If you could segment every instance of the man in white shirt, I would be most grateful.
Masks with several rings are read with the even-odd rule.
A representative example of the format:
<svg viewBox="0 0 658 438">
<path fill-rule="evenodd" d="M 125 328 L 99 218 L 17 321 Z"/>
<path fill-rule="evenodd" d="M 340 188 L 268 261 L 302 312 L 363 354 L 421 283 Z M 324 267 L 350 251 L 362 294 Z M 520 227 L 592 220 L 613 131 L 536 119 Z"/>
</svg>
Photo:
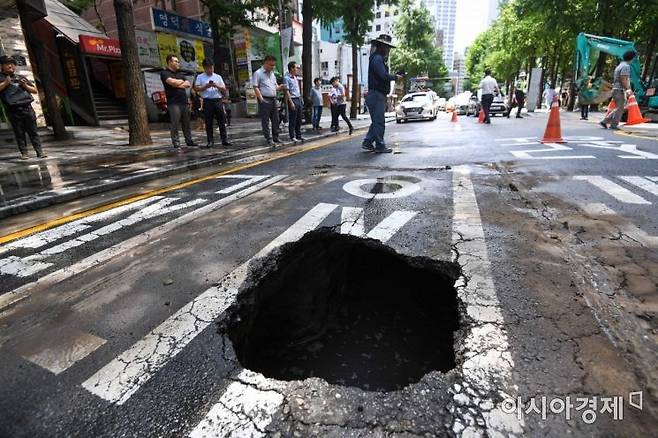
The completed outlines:
<svg viewBox="0 0 658 438">
<path fill-rule="evenodd" d="M 277 98 L 277 92 L 285 89 L 284 85 L 278 85 L 275 75 L 273 71 L 276 63 L 276 58 L 271 55 L 266 55 L 263 61 L 263 66 L 255 72 L 252 77 L 252 81 L 254 89 L 259 105 L 259 115 L 261 119 L 261 125 L 263 134 L 269 145 L 274 148 L 275 143 L 280 143 L 278 130 L 279 124 Z M 270 120 L 271 122 L 271 135 L 270 132 Z"/>
<path fill-rule="evenodd" d="M 489 118 L 490 107 L 492 103 L 494 98 L 494 94 L 498 95 L 499 91 L 497 82 L 491 75 L 491 71 L 488 67 L 485 71 L 485 76 L 480 83 L 479 87 L 482 91 L 481 103 L 484 113 L 485 118 L 484 123 L 490 124 L 490 116 Z"/>
<path fill-rule="evenodd" d="M 214 146 L 214 119 L 218 122 L 222 145 L 227 146 L 231 146 L 227 139 L 226 123 L 222 97 L 228 94 L 222 76 L 214 72 L 213 62 L 209 59 L 203 60 L 204 73 L 197 75 L 195 82 L 195 89 L 203 99 L 203 110 L 204 114 L 207 138 L 207 147 L 210 148 Z"/>
</svg>

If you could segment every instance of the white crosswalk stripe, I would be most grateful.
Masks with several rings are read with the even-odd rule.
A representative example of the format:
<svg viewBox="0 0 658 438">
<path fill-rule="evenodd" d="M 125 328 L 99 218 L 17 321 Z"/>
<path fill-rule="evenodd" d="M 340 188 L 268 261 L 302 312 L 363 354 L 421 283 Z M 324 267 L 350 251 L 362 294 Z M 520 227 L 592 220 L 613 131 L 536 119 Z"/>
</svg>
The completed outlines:
<svg viewBox="0 0 658 438">
<path fill-rule="evenodd" d="M 82 386 L 99 397 L 114 403 L 123 404 L 146 382 L 160 369 L 179 353 L 202 331 L 224 312 L 234 299 L 241 284 L 246 278 L 251 260 L 265 256 L 274 249 L 284 244 L 299 239 L 307 232 L 316 228 L 338 206 L 333 204 L 319 204 L 310 211 L 253 257 L 238 267 L 217 286 L 210 288 L 182 308 L 139 341 L 84 382 Z"/>
<path fill-rule="evenodd" d="M 602 176 L 596 175 L 585 175 L 583 176 L 573 176 L 574 180 L 584 181 L 588 182 L 621 202 L 631 204 L 641 204 L 650 205 L 651 202 L 623 187 Z"/>
<path fill-rule="evenodd" d="M 619 178 L 648 192 L 658 197 L 658 184 L 647 179 L 639 176 L 620 176 Z"/>
</svg>

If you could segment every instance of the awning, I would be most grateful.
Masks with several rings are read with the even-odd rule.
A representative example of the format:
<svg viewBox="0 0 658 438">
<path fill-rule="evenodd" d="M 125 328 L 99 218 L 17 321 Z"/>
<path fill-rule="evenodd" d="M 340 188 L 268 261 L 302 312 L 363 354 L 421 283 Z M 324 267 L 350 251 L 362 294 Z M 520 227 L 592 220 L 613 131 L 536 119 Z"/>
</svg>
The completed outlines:
<svg viewBox="0 0 658 438">
<path fill-rule="evenodd" d="M 46 9 L 48 14 L 44 19 L 75 44 L 79 44 L 79 36 L 82 35 L 96 36 L 106 38 L 107 36 L 88 22 L 69 9 L 61 3 L 55 0 L 45 0 Z"/>
</svg>

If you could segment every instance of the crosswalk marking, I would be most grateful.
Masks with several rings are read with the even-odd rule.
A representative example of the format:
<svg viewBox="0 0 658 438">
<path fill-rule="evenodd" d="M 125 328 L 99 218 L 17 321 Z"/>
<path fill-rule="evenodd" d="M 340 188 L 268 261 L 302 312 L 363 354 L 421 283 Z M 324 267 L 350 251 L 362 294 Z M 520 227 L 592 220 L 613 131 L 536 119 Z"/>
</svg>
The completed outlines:
<svg viewBox="0 0 658 438">
<path fill-rule="evenodd" d="M 270 424 L 273 415 L 282 404 L 284 399 L 283 395 L 276 390 L 280 388 L 276 382 L 261 375 L 247 370 L 242 370 L 235 381 L 228 386 L 217 403 L 213 406 L 205 417 L 192 431 L 188 437 L 193 438 L 237 437 L 248 437 L 255 438 L 265 436 L 263 429 Z"/>
<path fill-rule="evenodd" d="M 249 263 L 253 260 L 264 256 L 280 245 L 297 240 L 307 232 L 314 229 L 325 220 L 328 215 L 338 207 L 337 205 L 320 203 L 249 260 L 238 267 L 218 285 L 210 288 L 182 308 L 139 341 L 84 382 L 82 386 L 94 394 L 106 400 L 120 405 L 124 403 L 156 372 L 165 365 L 221 314 L 233 301 L 240 286 L 247 276 Z"/>
<path fill-rule="evenodd" d="M 32 290 L 38 286 L 45 287 L 53 285 L 73 276 L 99 265 L 124 252 L 142 245 L 150 240 L 155 236 L 159 236 L 169 232 L 177 227 L 239 199 L 243 198 L 268 186 L 277 183 L 288 176 L 282 175 L 273 177 L 247 188 L 196 209 L 154 228 L 92 255 L 80 261 L 46 275 L 33 282 L 20 287 L 8 293 L 0 295 L 0 311 L 5 308 L 29 296 Z"/>
<path fill-rule="evenodd" d="M 644 190 L 658 197 L 658 184 L 642 177 L 638 176 L 620 176 L 619 178 Z"/>
<path fill-rule="evenodd" d="M 414 211 L 395 211 L 374 227 L 371 231 L 366 234 L 364 222 L 364 211 L 362 208 L 350 207 L 343 207 L 341 215 L 341 234 L 348 234 L 360 237 L 366 237 L 378 240 L 385 243 L 394 235 L 409 221 L 418 213 Z"/>
<path fill-rule="evenodd" d="M 257 182 L 259 182 L 269 177 L 271 175 L 222 175 L 216 179 L 227 179 L 234 178 L 245 179 L 245 181 L 220 190 L 215 192 L 217 194 L 226 194 L 234 192 Z"/>
<path fill-rule="evenodd" d="M 619 185 L 602 176 L 594 175 L 587 175 L 583 176 L 574 176 L 573 180 L 586 181 L 623 203 L 634 204 L 639 204 L 650 205 L 651 203 L 642 197 Z"/>
<path fill-rule="evenodd" d="M 38 346 L 29 346 L 28 348 L 35 350 L 29 353 L 22 354 L 23 358 L 57 375 L 64 371 L 80 360 L 86 357 L 104 344 L 106 340 L 91 334 L 72 329 L 73 330 L 65 330 L 65 333 L 58 333 L 57 337 L 48 339 L 46 345 Z"/>
</svg>

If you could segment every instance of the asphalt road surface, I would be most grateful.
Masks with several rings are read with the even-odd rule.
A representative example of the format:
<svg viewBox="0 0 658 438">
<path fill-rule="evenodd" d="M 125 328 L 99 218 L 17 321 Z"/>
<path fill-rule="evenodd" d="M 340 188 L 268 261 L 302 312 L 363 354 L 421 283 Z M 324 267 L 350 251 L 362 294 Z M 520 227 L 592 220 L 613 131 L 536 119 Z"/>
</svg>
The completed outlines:
<svg viewBox="0 0 658 438">
<path fill-rule="evenodd" d="M 236 168 L 206 175 L 186 183 L 143 194 L 136 187 L 132 197 L 43 227 L 0 245 L 0 437 L 83 436 L 299 436 L 651 436 L 658 429 L 656 315 L 658 308 L 658 140 L 614 133 L 568 116 L 561 121 L 566 144 L 540 144 L 547 116 L 535 113 L 522 120 L 494 118 L 489 126 L 464 117 L 455 125 L 444 114 L 437 121 L 387 125 L 387 138 L 395 154 L 363 153 L 358 136 L 292 148 L 288 152 L 252 158 Z M 25 220 L 31 223 L 48 212 L 33 212 Z"/>
</svg>

